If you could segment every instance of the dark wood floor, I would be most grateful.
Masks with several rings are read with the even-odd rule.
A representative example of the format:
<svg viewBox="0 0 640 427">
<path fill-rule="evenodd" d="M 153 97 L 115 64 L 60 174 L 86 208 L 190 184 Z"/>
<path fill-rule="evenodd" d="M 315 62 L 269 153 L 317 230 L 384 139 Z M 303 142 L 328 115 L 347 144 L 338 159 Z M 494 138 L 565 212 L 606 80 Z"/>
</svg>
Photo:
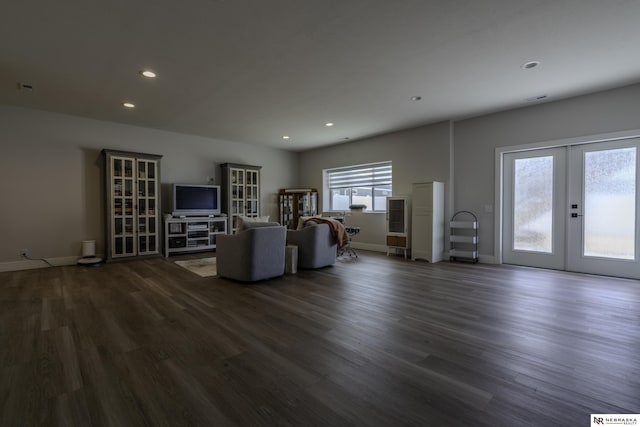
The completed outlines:
<svg viewBox="0 0 640 427">
<path fill-rule="evenodd" d="M 506 266 L 414 262 L 363 251 L 357 261 L 339 262 L 333 267 L 250 285 L 214 278 L 202 278 L 174 264 L 177 258 L 114 263 L 98 267 L 61 267 L 0 274 L 0 425 L 125 426 L 129 425 L 294 426 L 326 425 L 411 426 L 522 425 L 551 426 L 588 425 L 590 413 L 640 413 L 640 282 Z"/>
</svg>

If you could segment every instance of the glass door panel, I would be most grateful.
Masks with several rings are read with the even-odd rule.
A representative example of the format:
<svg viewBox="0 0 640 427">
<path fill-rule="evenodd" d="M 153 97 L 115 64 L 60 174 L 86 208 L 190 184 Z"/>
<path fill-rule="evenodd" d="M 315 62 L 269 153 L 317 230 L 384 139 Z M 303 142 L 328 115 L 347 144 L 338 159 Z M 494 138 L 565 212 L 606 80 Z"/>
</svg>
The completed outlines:
<svg viewBox="0 0 640 427">
<path fill-rule="evenodd" d="M 133 232 L 134 227 L 133 226 L 133 219 L 132 217 L 128 217 L 126 218 L 125 219 L 125 234 L 132 234 Z"/>
<path fill-rule="evenodd" d="M 232 174 L 235 179 L 236 180 L 232 182 L 234 182 L 238 185 L 244 185 L 244 175 L 243 170 L 237 169 L 236 169 L 232 172 Z"/>
<path fill-rule="evenodd" d="M 636 208 L 636 147 L 587 152 L 584 157 L 584 239 L 583 256 L 624 259 L 635 260 L 635 240 L 636 230 L 635 226 Z"/>
<path fill-rule="evenodd" d="M 122 255 L 124 254 L 123 249 L 123 238 L 121 237 L 115 237 L 114 240 L 114 246 L 113 255 L 115 256 Z"/>
<path fill-rule="evenodd" d="M 405 214 L 404 211 L 405 203 L 404 199 L 398 199 L 388 198 L 387 201 L 388 229 L 388 233 L 398 233 L 403 234 L 407 231 L 405 229 L 404 218 Z"/>
<path fill-rule="evenodd" d="M 123 210 L 123 199 L 121 198 L 115 198 L 114 201 L 114 213 L 113 211 L 114 216 L 122 216 L 124 211 Z"/>
<path fill-rule="evenodd" d="M 123 167 L 122 164 L 122 160 L 120 159 L 114 159 L 113 162 L 113 176 L 117 177 L 121 177 L 123 175 L 122 172 Z"/>
<path fill-rule="evenodd" d="M 114 221 L 114 227 L 113 234 L 119 235 L 123 234 L 123 222 L 122 218 L 115 218 Z"/>
<path fill-rule="evenodd" d="M 133 211 L 133 199 L 129 198 L 125 199 L 125 208 L 124 215 L 127 216 L 132 216 L 134 212 Z"/>
<path fill-rule="evenodd" d="M 553 215 L 553 156 L 545 156 L 532 158 L 516 159 L 514 167 L 514 219 L 513 223 L 514 229 L 513 250 L 520 250 L 547 253 L 552 253 L 553 231 L 552 219 Z"/>
<path fill-rule="evenodd" d="M 138 243 L 139 254 L 140 253 L 146 253 L 147 251 L 147 236 L 145 235 L 141 235 L 143 236 L 139 236 Z"/>
<path fill-rule="evenodd" d="M 133 176 L 133 160 L 125 159 L 124 160 L 124 174 L 126 178 L 132 178 Z"/>
<path fill-rule="evenodd" d="M 122 195 L 122 179 L 114 179 L 113 192 L 113 196 L 116 197 L 121 197 Z"/>
<path fill-rule="evenodd" d="M 128 256 L 129 255 L 135 254 L 134 243 L 134 238 L 131 236 L 129 236 L 125 238 L 125 252 Z"/>
<path fill-rule="evenodd" d="M 570 166 L 573 179 L 570 183 L 570 195 L 571 213 L 569 221 L 568 269 L 574 271 L 633 278 L 640 278 L 639 246 L 638 237 L 639 223 L 638 212 L 639 208 L 638 191 L 639 186 L 638 159 L 640 139 L 635 139 L 587 144 L 571 148 Z"/>
<path fill-rule="evenodd" d="M 133 181 L 130 179 L 125 179 L 125 196 L 130 197 L 133 195 Z"/>
<path fill-rule="evenodd" d="M 138 214 L 139 216 L 143 216 L 146 215 L 147 210 L 146 207 L 146 200 L 144 199 L 139 199 L 138 202 Z"/>
<path fill-rule="evenodd" d="M 566 179 L 566 147 L 505 154 L 503 160 L 503 199 L 502 258 L 505 263 L 555 269 L 565 269 Z"/>
</svg>

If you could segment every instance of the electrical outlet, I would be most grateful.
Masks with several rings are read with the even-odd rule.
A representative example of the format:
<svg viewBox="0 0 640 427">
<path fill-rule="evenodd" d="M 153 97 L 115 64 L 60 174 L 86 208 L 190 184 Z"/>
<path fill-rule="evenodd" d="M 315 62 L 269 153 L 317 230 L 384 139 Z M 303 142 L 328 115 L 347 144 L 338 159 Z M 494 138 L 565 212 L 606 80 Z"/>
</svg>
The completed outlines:
<svg viewBox="0 0 640 427">
<path fill-rule="evenodd" d="M 28 249 L 22 249 L 21 254 L 22 257 L 24 258 L 28 258 L 29 255 L 27 254 L 29 253 Z"/>
</svg>

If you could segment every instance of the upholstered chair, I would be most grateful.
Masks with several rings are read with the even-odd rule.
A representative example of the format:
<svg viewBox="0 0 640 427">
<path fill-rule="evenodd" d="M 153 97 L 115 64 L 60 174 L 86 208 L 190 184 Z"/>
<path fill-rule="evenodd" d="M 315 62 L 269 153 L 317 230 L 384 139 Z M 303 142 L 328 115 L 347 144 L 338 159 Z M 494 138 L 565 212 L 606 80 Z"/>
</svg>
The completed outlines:
<svg viewBox="0 0 640 427">
<path fill-rule="evenodd" d="M 328 224 L 322 224 L 308 223 L 301 230 L 287 230 L 287 245 L 298 245 L 298 268 L 305 269 L 312 269 L 319 268 L 335 264 L 337 253 L 337 243 Z"/>
<path fill-rule="evenodd" d="M 286 227 L 277 225 L 249 228 L 233 235 L 217 235 L 216 260 L 218 276 L 245 282 L 259 281 L 283 275 L 285 266 Z"/>
</svg>

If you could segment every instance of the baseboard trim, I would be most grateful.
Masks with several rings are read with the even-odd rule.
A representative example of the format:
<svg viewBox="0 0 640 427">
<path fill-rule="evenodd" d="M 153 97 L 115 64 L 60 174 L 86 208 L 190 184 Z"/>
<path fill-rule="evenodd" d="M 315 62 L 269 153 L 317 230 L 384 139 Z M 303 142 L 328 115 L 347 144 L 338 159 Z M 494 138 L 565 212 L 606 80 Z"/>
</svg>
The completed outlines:
<svg viewBox="0 0 640 427">
<path fill-rule="evenodd" d="M 487 255 L 479 254 L 478 257 L 478 261 L 479 263 L 488 264 L 496 264 L 496 257 L 491 255 Z M 443 255 L 443 260 L 448 261 L 449 259 L 449 252 L 445 251 Z"/>
<path fill-rule="evenodd" d="M 77 256 L 69 256 L 65 257 L 46 258 L 46 262 L 42 260 L 24 260 L 4 262 L 0 262 L 0 272 L 5 272 L 25 270 L 44 268 L 54 266 L 62 266 L 75 265 L 80 258 Z M 385 253 L 387 252 L 387 246 L 383 245 L 357 242 L 352 242 L 351 246 L 355 249 L 359 249 Z M 491 255 L 485 255 L 479 254 L 479 262 L 486 264 L 496 264 L 496 257 Z M 443 260 L 446 261 L 449 257 L 448 252 L 445 251 Z M 96 255 L 103 258 L 102 254 Z"/>
<path fill-rule="evenodd" d="M 4 262 L 0 262 L 0 272 L 4 272 L 26 270 L 43 268 L 60 266 L 75 265 L 80 258 L 77 256 L 69 256 L 65 257 L 60 257 L 35 260 L 24 260 Z"/>
<path fill-rule="evenodd" d="M 373 251 L 378 252 L 387 253 L 387 246 L 385 245 L 374 244 L 358 242 L 352 242 L 351 246 L 355 249 L 360 249 Z M 492 255 L 487 255 L 479 254 L 479 263 L 488 264 L 496 264 L 496 257 Z M 449 257 L 449 252 L 445 251 L 443 254 L 443 261 L 448 261 Z"/>
<path fill-rule="evenodd" d="M 387 249 L 387 246 L 385 245 L 374 244 L 358 242 L 352 242 L 351 245 L 354 249 L 371 250 L 369 251 L 381 252 L 386 253 Z"/>
<path fill-rule="evenodd" d="M 489 264 L 497 264 L 496 257 L 491 255 L 485 255 L 479 254 L 479 261 L 480 263 Z"/>
</svg>

